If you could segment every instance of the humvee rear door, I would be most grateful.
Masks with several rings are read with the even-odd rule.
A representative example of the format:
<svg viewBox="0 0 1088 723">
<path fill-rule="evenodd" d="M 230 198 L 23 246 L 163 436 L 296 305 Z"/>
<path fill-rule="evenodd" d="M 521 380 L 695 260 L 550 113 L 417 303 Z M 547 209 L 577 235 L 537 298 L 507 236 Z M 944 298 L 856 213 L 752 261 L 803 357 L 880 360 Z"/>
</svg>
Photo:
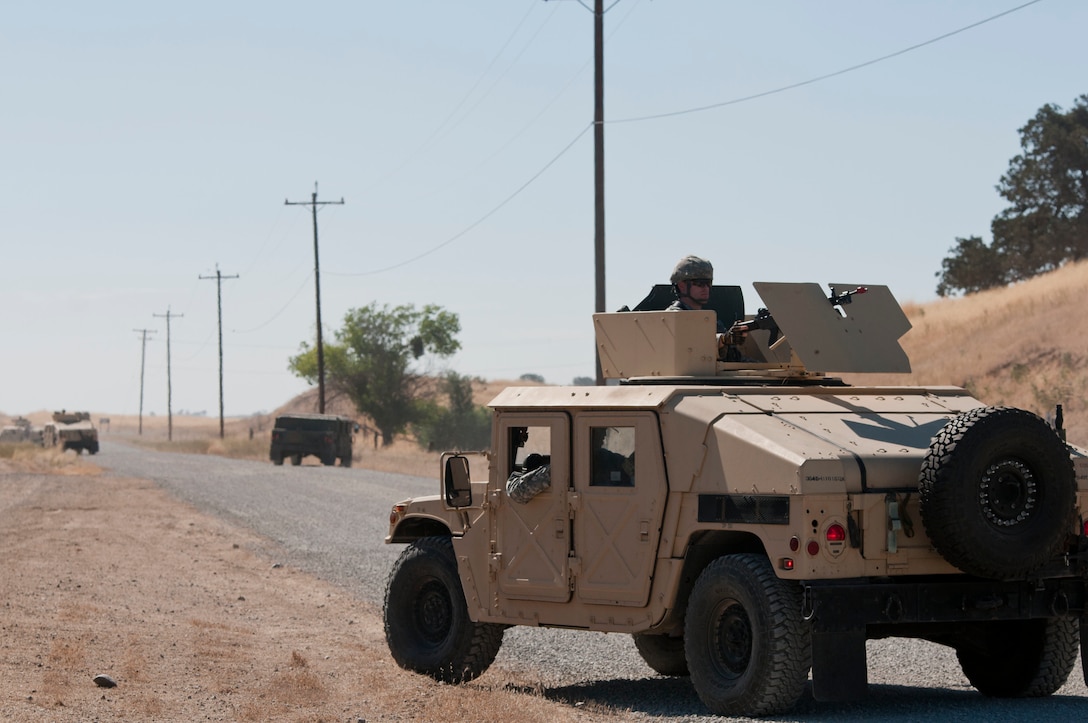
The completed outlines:
<svg viewBox="0 0 1088 723">
<path fill-rule="evenodd" d="M 657 418 L 651 412 L 586 412 L 576 416 L 574 428 L 575 465 L 574 472 L 574 498 L 571 503 L 574 519 L 573 551 L 575 588 L 578 599 L 587 602 L 640 606 L 647 605 L 667 491 Z"/>
</svg>

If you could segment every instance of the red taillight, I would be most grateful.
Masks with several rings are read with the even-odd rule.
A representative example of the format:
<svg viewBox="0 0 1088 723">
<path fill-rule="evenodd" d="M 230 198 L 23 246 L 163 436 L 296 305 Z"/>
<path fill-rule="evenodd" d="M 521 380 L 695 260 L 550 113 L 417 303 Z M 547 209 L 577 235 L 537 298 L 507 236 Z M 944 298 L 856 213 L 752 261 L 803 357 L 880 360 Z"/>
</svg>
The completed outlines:
<svg viewBox="0 0 1088 723">
<path fill-rule="evenodd" d="M 791 558 L 781 558 L 779 564 L 780 569 L 787 571 L 791 571 L 794 570 L 795 566 L 794 560 Z"/>
<path fill-rule="evenodd" d="M 815 540 L 811 540 L 807 545 L 807 553 L 811 556 L 815 556 L 819 554 L 820 548 L 819 543 Z"/>
<path fill-rule="evenodd" d="M 1083 524 L 1082 529 L 1082 534 L 1087 537 L 1088 537 L 1088 519 L 1086 519 Z"/>
<path fill-rule="evenodd" d="M 789 549 L 793 552 L 797 552 L 800 548 L 800 539 L 796 536 L 792 536 L 789 541 Z"/>
<path fill-rule="evenodd" d="M 840 523 L 832 523 L 827 529 L 825 534 L 826 539 L 829 543 L 844 542 L 846 539 L 846 530 Z"/>
</svg>

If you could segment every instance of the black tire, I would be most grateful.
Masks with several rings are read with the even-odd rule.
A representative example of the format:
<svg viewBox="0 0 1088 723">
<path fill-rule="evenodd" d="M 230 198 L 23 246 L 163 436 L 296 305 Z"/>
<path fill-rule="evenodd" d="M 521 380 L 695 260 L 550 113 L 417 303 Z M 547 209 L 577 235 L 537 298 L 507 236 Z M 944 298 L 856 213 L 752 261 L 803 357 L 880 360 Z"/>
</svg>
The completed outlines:
<svg viewBox="0 0 1088 723">
<path fill-rule="evenodd" d="M 297 466 L 301 465 L 302 459 L 302 454 L 295 454 L 290 457 L 292 466 Z"/>
<path fill-rule="evenodd" d="M 1085 684 L 1088 685 L 1088 615 L 1083 615 L 1079 621 L 1080 633 L 1080 648 L 1081 654 L 1082 672 Z"/>
<path fill-rule="evenodd" d="M 1060 552 L 1074 521 L 1076 484 L 1072 462 L 1066 445 L 1042 419 L 1028 411 L 1005 407 L 987 407 L 970 410 L 950 420 L 930 445 L 920 472 L 920 514 L 929 539 L 944 558 L 966 573 L 988 578 L 1009 579 L 1021 578 L 1041 568 Z"/>
<path fill-rule="evenodd" d="M 505 625 L 473 622 L 469 617 L 451 541 L 449 537 L 426 537 L 411 543 L 395 563 L 387 582 L 384 609 L 384 624 L 387 643 L 394 659 L 402 668 L 430 676 L 441 682 L 456 683 L 471 681 L 488 669 L 501 646 Z"/>
<path fill-rule="evenodd" d="M 686 676 L 690 675 L 685 652 L 683 638 L 656 634 L 637 633 L 632 635 L 635 646 L 643 660 L 658 674 L 666 676 Z"/>
<path fill-rule="evenodd" d="M 352 467 L 352 458 L 349 456 L 341 458 L 341 467 L 348 468 Z"/>
<path fill-rule="evenodd" d="M 282 455 L 278 456 L 272 457 L 272 463 L 276 466 L 283 466 L 284 459 Z"/>
<path fill-rule="evenodd" d="M 977 623 L 977 629 L 966 632 L 965 637 L 956 647 L 957 656 L 964 674 L 975 688 L 985 696 L 1001 698 L 1042 697 L 1051 695 L 1064 685 L 1077 660 L 1079 644 L 1078 619 L 1069 617 L 1058 618 Z"/>
<path fill-rule="evenodd" d="M 809 625 L 802 618 L 801 587 L 778 579 L 766 558 L 755 554 L 739 554 L 718 558 L 700 574 L 690 595 L 685 624 L 685 651 L 693 684 L 701 700 L 714 714 L 734 716 L 762 716 L 784 712 L 792 707 L 803 692 L 811 665 L 811 637 Z"/>
</svg>

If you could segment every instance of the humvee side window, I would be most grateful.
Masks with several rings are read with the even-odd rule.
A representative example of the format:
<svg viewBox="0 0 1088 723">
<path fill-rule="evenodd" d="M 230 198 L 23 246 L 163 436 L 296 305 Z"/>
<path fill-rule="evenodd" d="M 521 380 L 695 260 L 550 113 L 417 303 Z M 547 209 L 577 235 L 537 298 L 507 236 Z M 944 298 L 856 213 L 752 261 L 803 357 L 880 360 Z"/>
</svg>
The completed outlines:
<svg viewBox="0 0 1088 723">
<path fill-rule="evenodd" d="M 614 427 L 591 427 L 591 463 L 590 486 L 634 487 L 635 483 L 635 427 Z"/>
<path fill-rule="evenodd" d="M 507 474 L 530 470 L 551 463 L 551 427 L 510 427 L 509 453 L 509 467 Z"/>
</svg>

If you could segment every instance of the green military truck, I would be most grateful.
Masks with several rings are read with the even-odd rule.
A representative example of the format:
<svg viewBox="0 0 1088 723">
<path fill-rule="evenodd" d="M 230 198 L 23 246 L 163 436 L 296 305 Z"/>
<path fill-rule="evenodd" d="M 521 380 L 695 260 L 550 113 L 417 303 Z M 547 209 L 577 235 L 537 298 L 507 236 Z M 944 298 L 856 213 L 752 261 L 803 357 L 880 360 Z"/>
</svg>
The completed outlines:
<svg viewBox="0 0 1088 723">
<path fill-rule="evenodd" d="M 509 625 L 630 633 L 645 663 L 662 675 L 688 676 L 704 705 L 720 716 L 776 715 L 793 707 L 810 679 L 818 702 L 863 697 L 867 687 L 866 640 L 890 637 L 922 638 L 954 648 L 967 680 L 987 697 L 1038 697 L 1057 692 L 1088 647 L 1088 456 L 1035 414 L 1015 408 L 990 407 L 960 387 L 850 386 L 828 373 L 910 371 L 898 340 L 911 326 L 887 287 L 834 285 L 830 297 L 816 284 L 755 284 L 767 308 L 746 316 L 738 287 L 714 287 L 721 302 L 704 311 L 660 311 L 660 303 L 593 316 L 602 371 L 616 386 L 506 388 L 491 402 L 493 430 L 486 477 L 471 479 L 468 452 L 445 452 L 437 495 L 399 501 L 391 510 L 387 542 L 407 545 L 388 577 L 384 609 L 386 640 L 398 665 L 446 682 L 469 681 L 488 669 Z M 729 334 L 721 350 L 716 339 L 716 317 L 748 322 L 748 334 Z"/>
<path fill-rule="evenodd" d="M 353 435 L 358 425 L 350 418 L 334 415 L 310 414 L 292 414 L 277 416 L 271 435 L 270 458 L 274 465 L 282 465 L 285 459 L 290 459 L 292 465 L 300 465 L 303 458 L 310 455 L 315 456 L 326 466 L 334 465 L 338 458 L 342 467 L 351 467 Z"/>
</svg>

